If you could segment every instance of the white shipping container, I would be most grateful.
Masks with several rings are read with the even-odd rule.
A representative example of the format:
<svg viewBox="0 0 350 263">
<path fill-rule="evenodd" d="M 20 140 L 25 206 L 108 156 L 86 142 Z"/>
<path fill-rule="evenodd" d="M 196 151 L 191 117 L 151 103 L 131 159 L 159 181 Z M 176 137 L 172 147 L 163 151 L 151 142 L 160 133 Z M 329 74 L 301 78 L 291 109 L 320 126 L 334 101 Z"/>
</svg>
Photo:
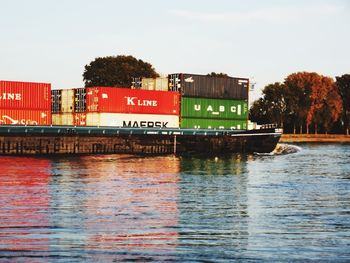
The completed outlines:
<svg viewBox="0 0 350 263">
<path fill-rule="evenodd" d="M 155 81 L 155 90 L 162 91 L 168 91 L 168 78 L 166 77 L 162 77 L 160 78 L 156 78 Z"/>
<path fill-rule="evenodd" d="M 52 114 L 52 125 L 72 125 L 74 124 L 73 119 L 73 113 L 59 113 L 57 114 Z"/>
<path fill-rule="evenodd" d="M 142 114 L 136 114 L 114 113 L 86 113 L 86 122 L 87 126 L 112 126 L 116 127 L 153 128 L 179 128 L 179 116 L 175 115 L 164 115 Z"/>
<path fill-rule="evenodd" d="M 155 79 L 153 78 L 142 78 L 142 89 L 145 90 L 155 90 Z"/>
<path fill-rule="evenodd" d="M 168 78 L 166 77 L 161 77 L 157 78 L 143 78 L 142 81 L 142 89 L 145 90 L 151 90 L 164 91 L 168 91 Z"/>
<path fill-rule="evenodd" d="M 65 113 L 69 112 L 73 112 L 74 110 L 74 89 L 64 89 L 62 90 L 61 99 L 62 106 L 61 108 L 61 112 Z"/>
</svg>

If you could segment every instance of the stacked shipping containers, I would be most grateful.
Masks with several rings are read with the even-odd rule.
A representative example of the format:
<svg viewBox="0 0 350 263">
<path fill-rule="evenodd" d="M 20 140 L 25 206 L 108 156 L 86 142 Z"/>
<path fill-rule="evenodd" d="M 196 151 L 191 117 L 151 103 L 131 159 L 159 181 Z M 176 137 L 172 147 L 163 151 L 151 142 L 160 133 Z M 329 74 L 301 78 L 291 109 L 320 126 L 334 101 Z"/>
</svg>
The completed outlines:
<svg viewBox="0 0 350 263">
<path fill-rule="evenodd" d="M 179 127 L 179 103 L 180 98 L 178 92 L 159 91 L 136 89 L 123 88 L 105 87 L 91 87 L 86 89 L 87 125 L 92 126 L 109 126 L 132 127 Z"/>
<path fill-rule="evenodd" d="M 50 97 L 51 89 L 51 84 L 43 83 L 22 82 L 12 81 L 0 81 L 0 124 L 27 125 L 51 125 L 51 101 Z"/>
<path fill-rule="evenodd" d="M 201 75 L 185 74 L 173 74 L 169 75 L 169 88 L 173 91 L 177 91 L 181 93 L 181 128 L 202 128 L 233 129 L 247 129 L 248 109 L 248 92 L 249 80 L 243 78 L 221 77 L 214 77 Z"/>
<path fill-rule="evenodd" d="M 52 108 L 52 125 L 63 125 L 86 126 L 86 93 L 85 88 L 78 88 L 74 89 L 51 90 Z"/>
</svg>

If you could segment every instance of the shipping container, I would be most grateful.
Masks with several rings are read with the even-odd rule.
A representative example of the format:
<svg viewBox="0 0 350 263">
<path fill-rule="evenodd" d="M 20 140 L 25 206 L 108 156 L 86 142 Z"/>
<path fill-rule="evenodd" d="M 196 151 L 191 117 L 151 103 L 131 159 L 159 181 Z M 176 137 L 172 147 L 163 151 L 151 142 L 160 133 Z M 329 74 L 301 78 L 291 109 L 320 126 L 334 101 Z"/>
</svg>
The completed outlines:
<svg viewBox="0 0 350 263">
<path fill-rule="evenodd" d="M 168 91 L 168 78 L 166 77 L 160 77 L 158 78 L 142 78 L 142 89 L 145 90 L 153 90 L 164 91 Z"/>
<path fill-rule="evenodd" d="M 22 110 L 18 109 L 0 109 L 0 125 L 51 125 L 51 110 L 40 110 L 26 109 Z"/>
<path fill-rule="evenodd" d="M 51 90 L 51 109 L 52 113 L 60 113 L 61 111 L 61 106 L 62 100 L 61 102 L 62 91 L 60 90 Z"/>
<path fill-rule="evenodd" d="M 200 98 L 186 97 L 181 97 L 181 117 L 203 118 L 226 119 L 248 119 L 248 104 L 246 100 L 234 100 L 214 99 Z"/>
<path fill-rule="evenodd" d="M 73 116 L 73 125 L 76 126 L 86 126 L 86 113 L 74 113 Z"/>
<path fill-rule="evenodd" d="M 13 81 L 0 81 L 0 109 L 16 109 L 39 110 L 51 110 L 51 84 L 45 83 L 19 82 Z"/>
<path fill-rule="evenodd" d="M 61 112 L 64 113 L 69 113 L 74 112 L 74 89 L 62 89 L 61 96 Z"/>
<path fill-rule="evenodd" d="M 73 113 L 53 113 L 52 116 L 52 125 L 74 125 L 74 117 Z"/>
<path fill-rule="evenodd" d="M 153 78 L 142 78 L 142 84 L 141 88 L 144 90 L 155 90 L 155 79 Z"/>
<path fill-rule="evenodd" d="M 179 91 L 183 96 L 192 97 L 214 98 L 247 100 L 248 98 L 249 79 L 245 78 L 221 77 L 214 77 L 203 75 L 177 73 L 168 75 L 169 81 L 169 90 L 174 91 Z"/>
<path fill-rule="evenodd" d="M 74 111 L 78 113 L 85 112 L 86 110 L 86 88 L 76 88 L 78 89 L 74 89 Z"/>
<path fill-rule="evenodd" d="M 178 92 L 153 91 L 136 89 L 105 87 L 93 87 L 91 88 L 87 88 L 86 103 L 87 112 L 96 112 L 119 113 L 153 114 L 178 115 L 179 113 L 179 108 L 180 96 Z"/>
<path fill-rule="evenodd" d="M 86 113 L 55 113 L 53 114 L 52 115 L 52 125 L 61 125 L 80 126 L 86 126 Z"/>
<path fill-rule="evenodd" d="M 181 121 L 180 127 L 183 128 L 207 129 L 230 129 L 228 130 L 237 129 L 241 129 L 246 130 L 247 128 L 247 120 L 228 120 L 212 119 L 186 118 L 182 118 Z"/>
<path fill-rule="evenodd" d="M 140 77 L 133 77 L 132 80 L 132 84 L 131 88 L 134 89 L 141 89 L 142 87 L 142 78 Z"/>
<path fill-rule="evenodd" d="M 175 115 L 165 115 L 143 114 L 136 114 L 114 113 L 86 113 L 86 126 L 104 126 L 127 127 L 155 128 L 179 128 L 179 117 Z"/>
<path fill-rule="evenodd" d="M 168 91 L 169 86 L 168 79 L 167 77 L 160 77 L 155 79 L 155 90 L 162 91 Z"/>
</svg>

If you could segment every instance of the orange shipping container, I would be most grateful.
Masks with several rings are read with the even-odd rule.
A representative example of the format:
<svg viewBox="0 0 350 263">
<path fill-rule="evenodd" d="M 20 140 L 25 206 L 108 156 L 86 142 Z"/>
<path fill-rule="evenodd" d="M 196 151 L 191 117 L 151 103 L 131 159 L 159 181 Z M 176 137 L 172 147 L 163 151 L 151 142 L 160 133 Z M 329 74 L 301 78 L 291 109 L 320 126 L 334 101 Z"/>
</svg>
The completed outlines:
<svg viewBox="0 0 350 263">
<path fill-rule="evenodd" d="M 7 109 L 12 110 L 16 109 L 31 110 L 51 110 L 51 84 L 45 83 L 19 82 L 15 81 L 0 81 L 0 109 Z"/>
<path fill-rule="evenodd" d="M 0 109 L 0 125 L 51 125 L 51 110 L 19 110 L 13 109 L 15 110 L 5 109 Z"/>
</svg>

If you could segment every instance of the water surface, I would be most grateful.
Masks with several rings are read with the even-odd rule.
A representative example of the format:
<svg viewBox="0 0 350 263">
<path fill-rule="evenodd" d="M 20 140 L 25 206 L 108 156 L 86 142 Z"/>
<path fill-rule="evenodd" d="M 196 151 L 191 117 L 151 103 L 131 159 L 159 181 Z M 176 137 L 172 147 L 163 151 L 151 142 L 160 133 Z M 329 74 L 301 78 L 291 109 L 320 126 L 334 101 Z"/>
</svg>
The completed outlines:
<svg viewBox="0 0 350 263">
<path fill-rule="evenodd" d="M 237 155 L 227 158 L 217 158 L 141 157 L 126 155 L 116 155 L 51 158 L 0 157 L 0 261 L 44 262 L 151 261 L 230 262 L 234 260 L 251 261 L 350 261 L 350 144 L 300 144 L 301 149 L 295 153 L 279 155 Z"/>
</svg>

